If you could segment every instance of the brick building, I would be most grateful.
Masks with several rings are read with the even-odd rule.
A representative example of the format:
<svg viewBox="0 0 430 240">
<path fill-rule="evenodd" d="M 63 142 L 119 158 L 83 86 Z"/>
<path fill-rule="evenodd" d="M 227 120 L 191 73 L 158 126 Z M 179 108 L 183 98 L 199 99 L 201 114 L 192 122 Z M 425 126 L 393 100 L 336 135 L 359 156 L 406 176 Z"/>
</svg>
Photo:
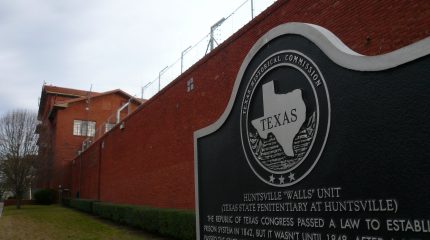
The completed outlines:
<svg viewBox="0 0 430 240">
<path fill-rule="evenodd" d="M 93 143 L 84 153 L 76 156 L 73 161 L 65 160 L 64 164 L 69 163 L 72 169 L 71 190 L 74 197 L 78 193 L 83 198 L 97 199 L 110 202 L 147 205 L 158 207 L 193 209 L 195 204 L 194 187 L 194 153 L 193 132 L 212 124 L 223 112 L 229 100 L 238 71 L 245 57 L 257 40 L 271 29 L 282 24 L 293 22 L 311 23 L 324 27 L 339 37 L 342 42 L 354 51 L 366 55 L 378 55 L 390 52 L 416 42 L 430 36 L 430 2 L 425 0 L 412 1 L 355 1 L 351 0 L 339 1 L 314 0 L 310 1 L 296 0 L 287 1 L 279 0 L 198 62 L 121 122 L 121 127 L 116 127 Z M 187 92 L 187 85 L 192 80 L 194 89 Z"/>
<path fill-rule="evenodd" d="M 108 131 L 120 120 L 136 109 L 143 101 L 136 99 L 119 89 L 101 93 L 44 85 L 42 89 L 38 114 L 38 120 L 41 121 L 36 130 L 40 137 L 38 141 L 41 170 L 38 182 L 38 187 L 47 187 L 56 189 L 61 185 L 62 188 L 70 188 L 70 162 L 95 140 Z M 122 107 L 124 108 L 117 117 L 116 112 Z"/>
</svg>

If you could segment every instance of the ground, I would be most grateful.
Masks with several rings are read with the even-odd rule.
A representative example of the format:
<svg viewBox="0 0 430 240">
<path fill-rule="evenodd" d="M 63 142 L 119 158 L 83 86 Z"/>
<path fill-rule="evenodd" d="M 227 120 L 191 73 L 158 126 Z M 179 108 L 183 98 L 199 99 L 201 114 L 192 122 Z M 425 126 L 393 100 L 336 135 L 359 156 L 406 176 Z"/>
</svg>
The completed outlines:
<svg viewBox="0 0 430 240">
<path fill-rule="evenodd" d="M 0 240 L 12 239 L 17 240 L 23 239 L 45 240 L 78 239 L 99 240 L 128 240 L 147 239 L 162 240 L 162 238 L 153 235 L 147 234 L 135 229 L 116 225 L 96 217 L 57 205 L 46 206 L 32 205 L 25 205 L 19 210 L 12 206 L 5 207 L 2 217 L 0 217 Z"/>
</svg>

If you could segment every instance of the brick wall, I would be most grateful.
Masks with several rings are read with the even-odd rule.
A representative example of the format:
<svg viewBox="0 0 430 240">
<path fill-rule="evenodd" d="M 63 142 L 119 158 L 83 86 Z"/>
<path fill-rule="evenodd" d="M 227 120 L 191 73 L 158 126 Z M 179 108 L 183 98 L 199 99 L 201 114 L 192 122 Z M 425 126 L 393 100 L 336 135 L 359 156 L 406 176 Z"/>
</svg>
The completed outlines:
<svg viewBox="0 0 430 240">
<path fill-rule="evenodd" d="M 353 50 L 366 55 L 377 55 L 392 51 L 420 40 L 430 35 L 430 1 L 398 1 L 386 0 L 374 1 L 294 0 L 288 1 L 280 0 L 273 5 L 220 46 L 197 63 L 126 119 L 124 129 L 116 128 L 92 147 L 99 150 L 99 166 L 83 162 L 88 161 L 96 162 L 89 156 L 97 151 L 91 149 L 82 155 L 82 168 L 76 162 L 81 160 L 77 158 L 73 167 L 73 194 L 80 190 L 81 198 L 98 198 L 104 201 L 123 203 L 152 205 L 158 207 L 194 209 L 194 177 L 193 132 L 212 123 L 222 114 L 229 99 L 235 78 L 242 61 L 256 40 L 273 27 L 288 22 L 304 22 L 316 24 L 329 29 Z M 195 89 L 187 94 L 186 83 L 190 78 L 194 79 Z M 77 184 L 79 175 L 83 175 L 79 185 Z"/>
<path fill-rule="evenodd" d="M 53 155 L 53 168 L 52 179 L 50 187 L 56 190 L 60 184 L 64 188 L 71 188 L 71 172 L 70 163 L 78 154 L 78 150 L 80 150 L 83 142 L 87 137 L 83 136 L 77 136 L 73 135 L 73 128 L 74 120 L 90 120 L 96 122 L 96 130 L 99 129 L 104 132 L 104 124 L 108 117 L 115 113 L 118 108 L 119 108 L 129 100 L 120 94 L 107 94 L 107 95 L 90 99 L 89 111 L 86 110 L 87 104 L 85 100 L 68 104 L 70 105 L 67 108 L 57 111 L 53 136 Z M 131 111 L 134 111 L 138 105 L 134 103 L 130 105 L 131 107 Z M 115 123 L 115 117 L 110 120 Z"/>
<path fill-rule="evenodd" d="M 80 187 L 80 194 L 86 198 L 95 199 L 99 199 L 99 178 L 100 156 L 100 144 L 96 144 L 89 148 L 86 152 L 86 154 L 82 154 L 73 161 L 71 165 L 72 167 L 77 169 L 79 171 L 73 171 L 72 175 L 73 182 L 73 186 Z M 72 192 L 72 197 L 76 197 L 76 191 L 74 196 Z"/>
</svg>

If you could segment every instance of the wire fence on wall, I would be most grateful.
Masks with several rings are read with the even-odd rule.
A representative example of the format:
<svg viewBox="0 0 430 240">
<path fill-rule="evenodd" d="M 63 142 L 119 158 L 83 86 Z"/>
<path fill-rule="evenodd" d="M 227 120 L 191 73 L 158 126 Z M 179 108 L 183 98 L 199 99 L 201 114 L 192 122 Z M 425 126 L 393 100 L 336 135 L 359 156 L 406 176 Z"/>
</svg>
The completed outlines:
<svg viewBox="0 0 430 240">
<path fill-rule="evenodd" d="M 94 122 L 94 126 L 91 126 L 87 123 L 83 126 L 85 134 L 83 135 L 87 136 L 83 141 L 80 148 L 77 153 L 80 154 L 88 148 L 92 143 L 96 141 L 100 138 L 105 134 L 111 130 L 118 124 L 136 108 L 132 106 L 134 101 L 138 103 L 139 100 L 132 96 L 131 98 L 121 106 L 113 112 L 102 122 Z M 90 103 L 91 97 L 88 96 L 87 103 L 87 111 L 91 111 Z M 123 126 L 120 125 L 121 129 Z"/>
<path fill-rule="evenodd" d="M 180 56 L 175 61 L 169 65 L 161 66 L 160 71 L 156 77 L 151 81 L 146 83 L 142 88 L 141 97 L 148 99 L 154 95 L 163 88 L 212 50 L 211 48 L 220 44 L 272 4 L 277 0 L 246 0 L 227 16 L 222 18 L 212 26 L 208 27 L 211 31 L 193 44 L 182 51 Z M 129 104 L 133 101 L 132 97 L 128 102 L 118 109 L 116 109 L 103 123 L 98 123 L 94 130 L 91 130 L 91 134 L 84 140 L 77 154 L 79 154 L 86 150 L 91 144 L 108 132 L 119 123 L 126 116 L 130 113 Z"/>
<path fill-rule="evenodd" d="M 227 16 L 220 18 L 220 21 L 211 26 L 207 26 L 211 31 L 203 37 L 182 51 L 180 56 L 171 64 L 164 66 L 160 66 L 160 72 L 155 76 L 153 80 L 145 83 L 141 90 L 141 97 L 147 99 L 151 97 L 176 78 L 208 53 L 210 52 L 212 46 L 216 46 L 220 44 L 269 6 L 273 4 L 276 0 L 246 0 Z"/>
</svg>

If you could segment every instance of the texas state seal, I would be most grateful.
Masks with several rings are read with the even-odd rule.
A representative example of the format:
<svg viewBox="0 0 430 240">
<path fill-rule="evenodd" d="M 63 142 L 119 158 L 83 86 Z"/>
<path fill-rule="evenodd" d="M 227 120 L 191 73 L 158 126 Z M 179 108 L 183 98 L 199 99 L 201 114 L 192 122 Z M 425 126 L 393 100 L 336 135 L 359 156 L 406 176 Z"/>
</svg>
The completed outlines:
<svg viewBox="0 0 430 240">
<path fill-rule="evenodd" d="M 291 50 L 282 50 L 273 53 L 256 64 L 250 66 L 245 70 L 251 73 L 247 79 L 241 79 L 247 84 L 241 103 L 240 126 L 242 145 L 248 164 L 257 177 L 269 185 L 283 187 L 294 185 L 303 179 L 313 170 L 322 154 L 328 136 L 330 125 L 330 100 L 325 80 L 318 66 L 307 56 L 299 51 Z"/>
</svg>

